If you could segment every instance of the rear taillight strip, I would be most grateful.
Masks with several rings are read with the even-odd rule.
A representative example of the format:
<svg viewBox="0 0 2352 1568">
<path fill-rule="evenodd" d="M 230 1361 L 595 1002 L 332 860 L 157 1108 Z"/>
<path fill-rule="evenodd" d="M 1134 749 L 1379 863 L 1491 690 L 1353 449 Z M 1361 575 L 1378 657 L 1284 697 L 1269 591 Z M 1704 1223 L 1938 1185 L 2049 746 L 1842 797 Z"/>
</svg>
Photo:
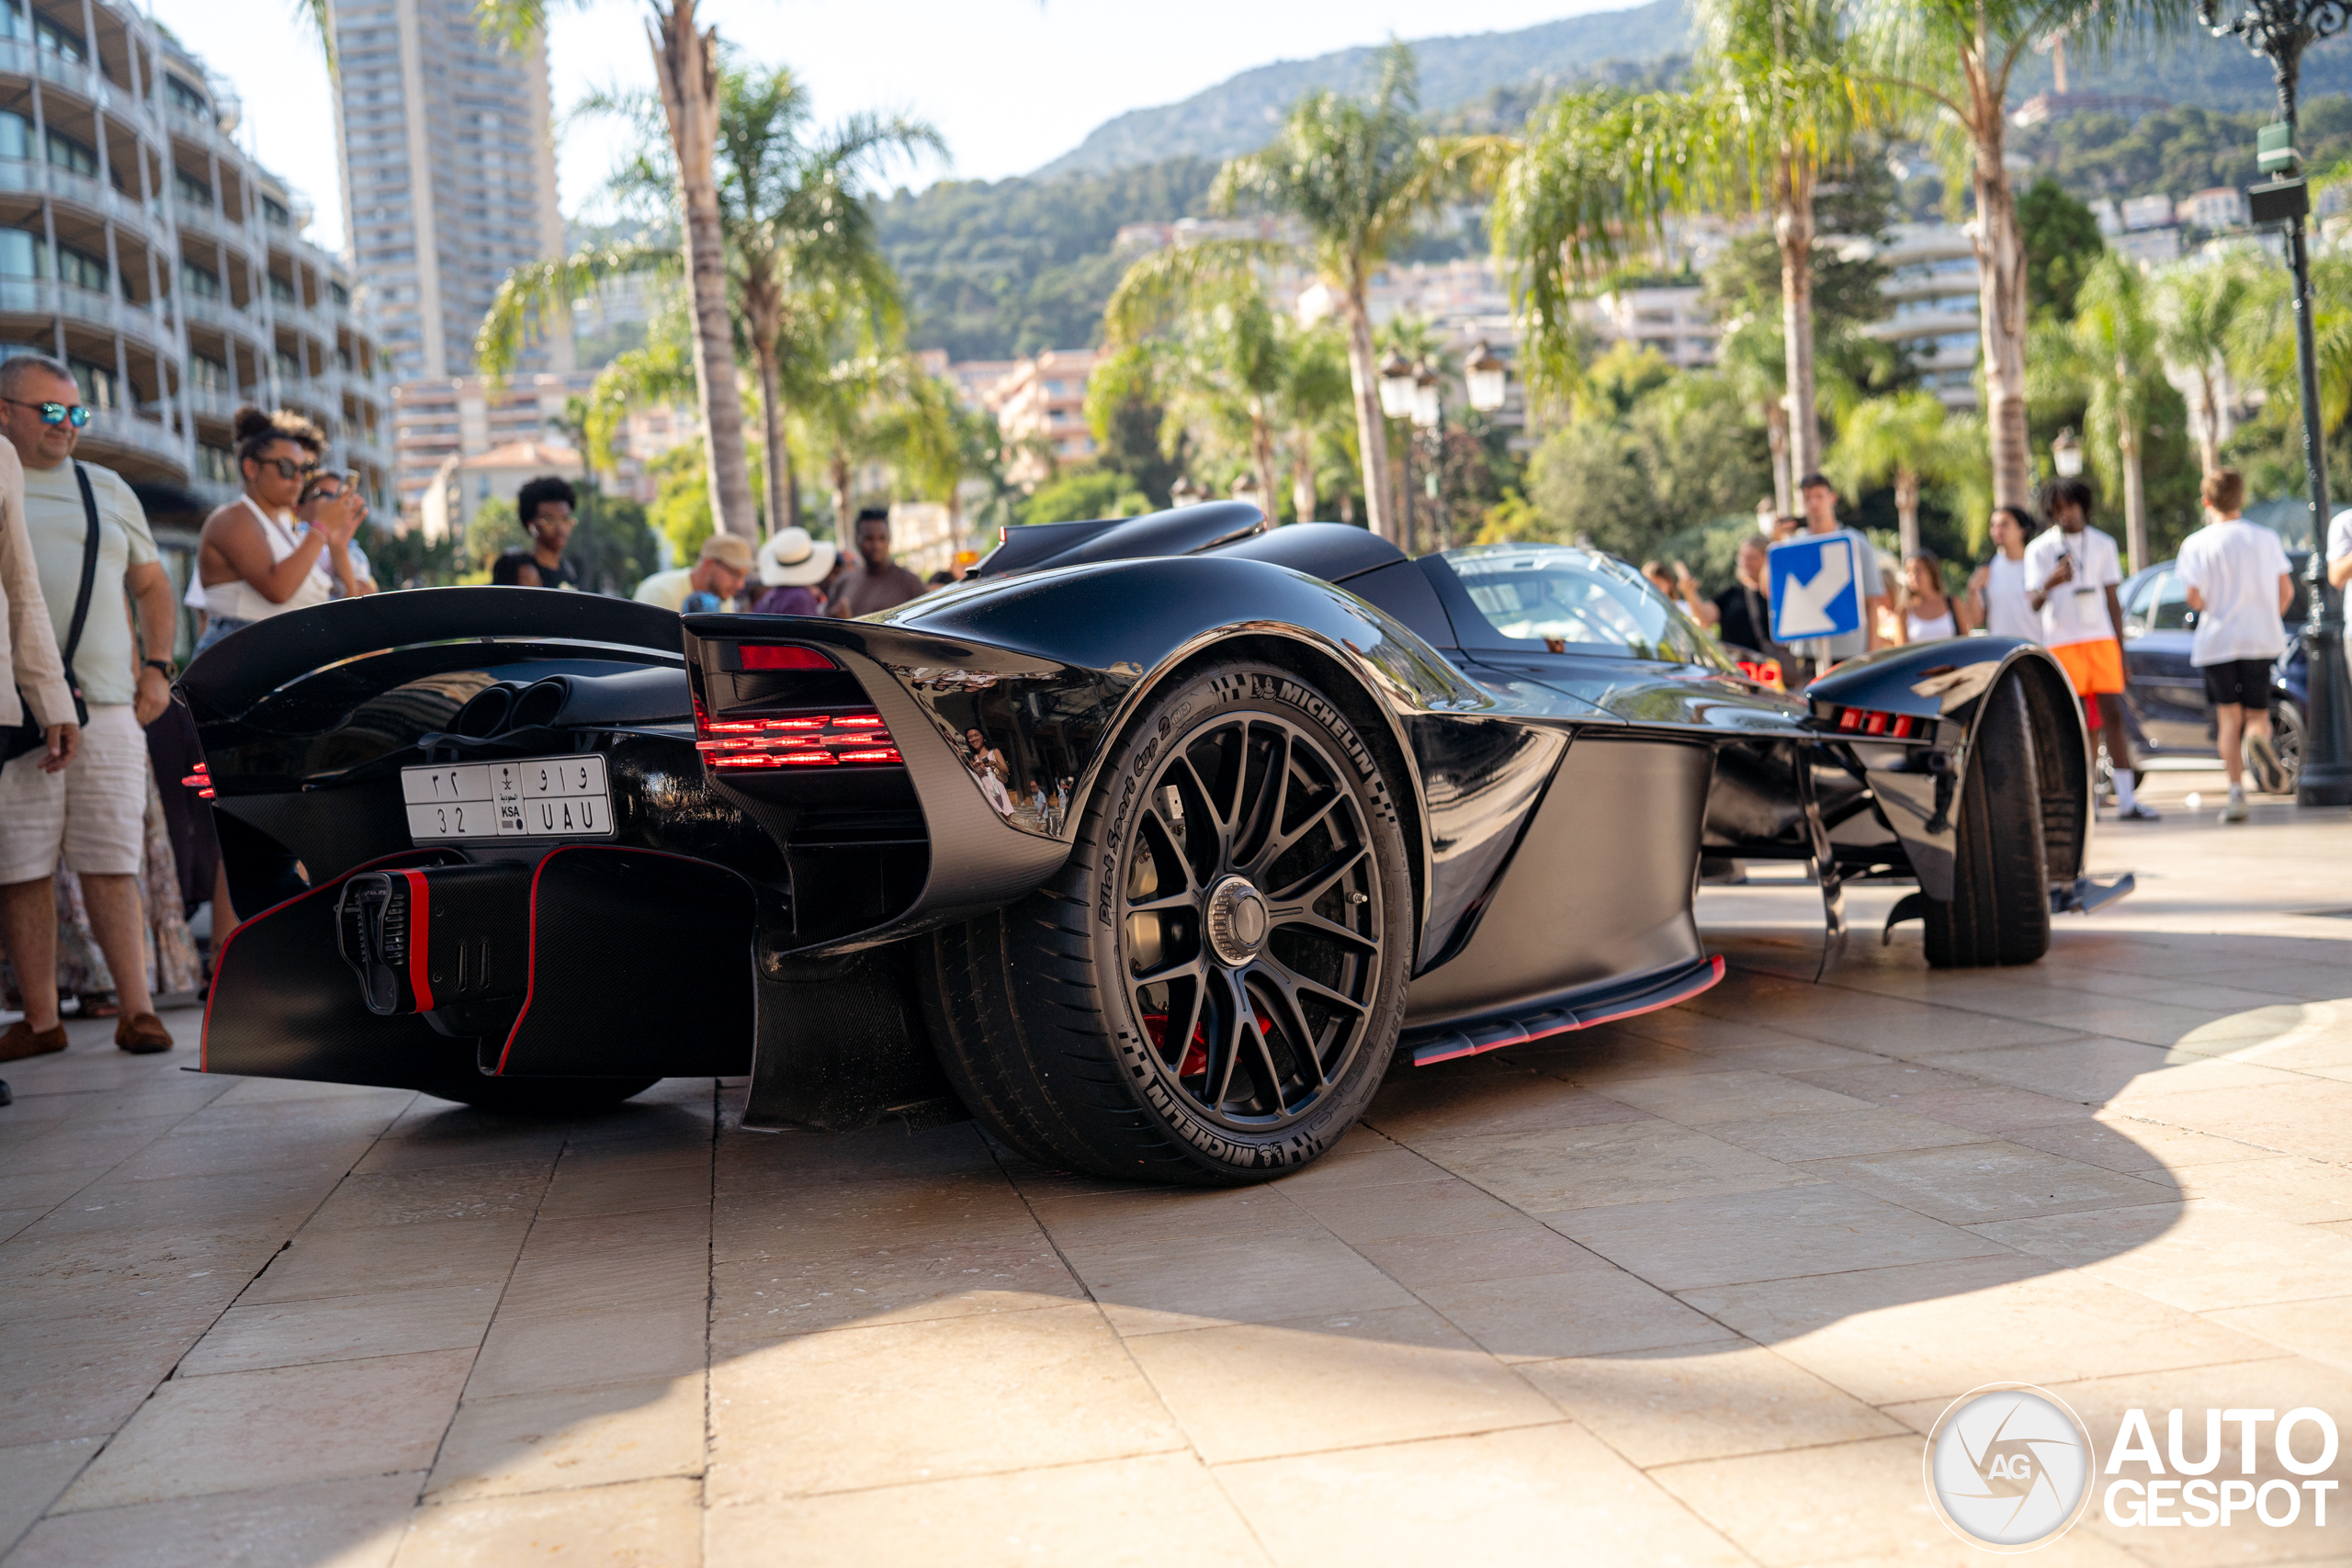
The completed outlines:
<svg viewBox="0 0 2352 1568">
<path fill-rule="evenodd" d="M 1834 727 L 1841 734 L 1895 739 L 1925 738 L 1932 728 L 1933 720 L 1853 706 L 1835 711 Z"/>
<path fill-rule="evenodd" d="M 697 749 L 713 769 L 753 769 L 799 766 L 903 765 L 903 758 L 892 742 L 884 720 L 873 710 L 828 715 L 804 715 L 713 721 L 697 710 Z"/>
</svg>

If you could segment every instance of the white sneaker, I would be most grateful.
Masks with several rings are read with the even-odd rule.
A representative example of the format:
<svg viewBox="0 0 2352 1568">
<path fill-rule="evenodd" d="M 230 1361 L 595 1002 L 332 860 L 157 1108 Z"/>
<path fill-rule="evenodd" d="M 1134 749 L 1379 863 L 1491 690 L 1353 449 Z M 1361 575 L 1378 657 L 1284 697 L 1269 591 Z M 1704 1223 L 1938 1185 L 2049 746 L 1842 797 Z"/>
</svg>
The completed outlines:
<svg viewBox="0 0 2352 1568">
<path fill-rule="evenodd" d="M 2226 823 L 2245 822 L 2249 818 L 2243 785 L 2233 785 L 2230 790 L 2227 803 L 2221 814 L 2221 819 Z"/>
</svg>

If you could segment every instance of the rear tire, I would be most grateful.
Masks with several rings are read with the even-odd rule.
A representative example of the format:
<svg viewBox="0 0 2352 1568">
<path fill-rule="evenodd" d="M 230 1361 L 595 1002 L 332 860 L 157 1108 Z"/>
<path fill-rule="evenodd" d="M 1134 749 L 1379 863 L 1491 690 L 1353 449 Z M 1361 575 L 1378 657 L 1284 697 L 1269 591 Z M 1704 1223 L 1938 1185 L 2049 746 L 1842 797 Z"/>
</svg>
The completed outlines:
<svg viewBox="0 0 2352 1568">
<path fill-rule="evenodd" d="M 1925 950 L 1930 966 L 1942 969 L 2034 963 L 2047 953 L 2050 939 L 2050 908 L 2039 767 L 2021 685 L 2014 677 L 2003 680 L 1986 698 L 1987 706 L 1967 764 L 1957 823 L 1953 897 L 1949 902 L 1925 898 Z"/>
<path fill-rule="evenodd" d="M 2274 699 L 2271 709 L 2273 744 L 2284 776 L 2284 785 L 2278 793 L 2290 796 L 2296 794 L 2303 750 L 2304 718 L 2301 705 L 2291 698 Z"/>
<path fill-rule="evenodd" d="M 1016 905 L 934 935 L 925 991 L 944 1066 L 965 1104 L 998 1136 L 1035 1160 L 1101 1176 L 1198 1185 L 1241 1185 L 1283 1175 L 1318 1157 L 1356 1122 L 1394 1054 L 1412 942 L 1412 897 L 1398 814 L 1374 757 L 1329 699 L 1295 673 L 1260 662 L 1227 661 L 1170 683 L 1126 729 L 1108 759 L 1077 827 L 1069 858 L 1052 881 Z"/>
</svg>

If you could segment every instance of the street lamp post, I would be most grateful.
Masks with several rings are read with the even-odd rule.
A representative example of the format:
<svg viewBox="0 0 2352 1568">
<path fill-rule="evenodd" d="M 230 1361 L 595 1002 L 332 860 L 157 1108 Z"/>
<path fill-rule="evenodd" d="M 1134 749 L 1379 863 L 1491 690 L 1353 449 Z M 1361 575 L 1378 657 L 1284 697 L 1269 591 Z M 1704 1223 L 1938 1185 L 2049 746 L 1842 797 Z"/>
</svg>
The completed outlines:
<svg viewBox="0 0 2352 1568">
<path fill-rule="evenodd" d="M 1384 417 L 1393 420 L 1408 420 L 1413 412 L 1417 385 L 1417 367 L 1399 352 L 1393 349 L 1379 369 L 1378 393 Z M 1411 435 L 1408 429 L 1402 449 L 1403 479 L 1399 524 L 1400 542 L 1409 555 L 1414 528 L 1412 499 Z"/>
<path fill-rule="evenodd" d="M 2299 806 L 2352 806 L 2352 674 L 2346 666 L 2343 596 L 2327 582 L 2326 537 L 2330 523 L 2324 428 L 2321 423 L 2312 316 L 2313 307 L 2304 220 L 2309 200 L 2301 179 L 2287 179 L 2251 191 L 2259 222 L 2268 196 L 2284 225 L 2293 278 L 2298 357 L 2313 538 L 2308 567 L 2311 609 L 2304 625 L 2309 702 L 2297 789 Z M 2199 19 L 2217 37 L 2235 35 L 2272 62 L 2289 148 L 2293 140 L 2301 56 L 2312 44 L 2343 31 L 2352 19 L 2352 0 L 2231 0 L 2237 15 L 2222 21 L 2220 0 L 2199 0 Z M 2293 174 L 2291 153 L 2278 161 Z"/>
<path fill-rule="evenodd" d="M 1446 548 L 1448 527 L 1442 492 L 1443 430 L 1443 406 L 1442 383 L 1438 374 L 1424 362 L 1417 369 L 1412 421 L 1416 430 L 1432 436 L 1432 455 L 1426 481 L 1432 516 L 1432 545 L 1439 549 Z"/>
</svg>

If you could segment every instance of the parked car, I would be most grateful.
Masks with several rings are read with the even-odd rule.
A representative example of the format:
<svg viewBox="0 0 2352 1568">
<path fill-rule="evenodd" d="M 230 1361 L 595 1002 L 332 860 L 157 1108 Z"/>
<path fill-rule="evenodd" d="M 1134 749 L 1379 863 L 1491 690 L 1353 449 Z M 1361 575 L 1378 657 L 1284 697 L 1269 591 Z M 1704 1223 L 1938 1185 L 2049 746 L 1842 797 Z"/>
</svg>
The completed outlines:
<svg viewBox="0 0 2352 1568">
<path fill-rule="evenodd" d="M 2127 675 L 2127 716 L 2135 753 L 2144 758 L 2217 758 L 2216 725 L 2206 697 L 2201 673 L 2190 662 L 2194 620 L 2173 559 L 2147 567 L 2128 579 L 2118 592 L 2124 612 L 2123 642 Z M 2301 635 L 2308 606 L 2307 549 L 2288 552 L 2295 579 L 2294 596 L 2283 616 L 2288 645 L 2272 670 L 2270 705 L 2276 747 L 2291 793 L 2299 768 L 2307 693 L 2307 667 Z"/>
<path fill-rule="evenodd" d="M 1364 530 L 1319 523 L 1264 530 L 1256 508 L 1222 502 L 1139 518 L 1016 527 L 964 584 L 861 620 L 671 612 L 594 596 L 493 587 L 408 591 L 297 610 L 232 633 L 190 664 L 179 688 L 199 723 L 239 925 L 220 953 L 204 1028 L 204 1070 L 408 1087 L 503 1110 L 576 1110 L 622 1100 L 662 1077 L 746 1076 L 748 1126 L 928 1123 L 970 1115 L 1033 1158 L 1102 1175 L 1202 1184 L 1263 1180 L 1315 1160 L 1351 1125 L 1393 1061 L 1441 1062 L 1675 1004 L 1722 976 L 1693 919 L 1702 857 L 1799 862 L 1817 870 L 1834 953 L 1846 879 L 1917 883 L 1894 917 L 1924 919 L 1928 961 L 1942 967 L 2033 962 L 2046 952 L 2052 913 L 2124 890 L 2088 884 L 2088 745 L 2064 673 L 2044 649 L 2000 637 L 1882 649 L 1787 695 L 1747 677 L 1629 565 L 1581 548 L 1497 545 L 1411 559 Z"/>
</svg>

